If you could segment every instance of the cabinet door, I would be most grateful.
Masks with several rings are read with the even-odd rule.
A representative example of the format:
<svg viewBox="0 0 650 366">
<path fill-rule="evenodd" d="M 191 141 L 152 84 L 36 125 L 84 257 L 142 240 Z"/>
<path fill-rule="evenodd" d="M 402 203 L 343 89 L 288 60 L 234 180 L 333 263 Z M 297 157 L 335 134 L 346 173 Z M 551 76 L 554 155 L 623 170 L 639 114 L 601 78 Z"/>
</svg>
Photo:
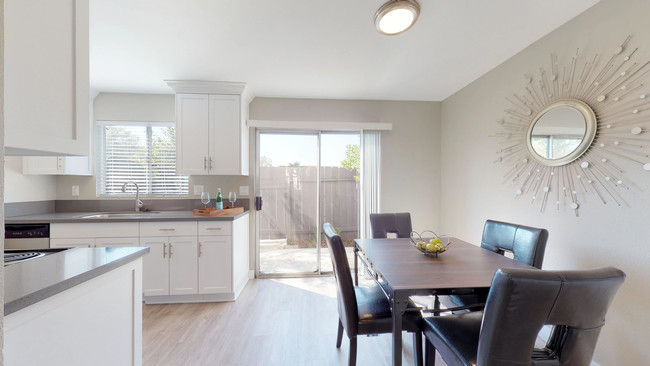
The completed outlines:
<svg viewBox="0 0 650 366">
<path fill-rule="evenodd" d="M 199 294 L 221 293 L 227 293 L 232 292 L 232 236 L 199 236 L 198 276 Z"/>
<path fill-rule="evenodd" d="M 209 130 L 210 142 L 209 140 L 210 153 L 209 166 L 210 174 L 225 175 L 237 175 L 241 174 L 241 141 L 240 133 L 241 129 L 240 106 L 240 95 L 209 95 Z"/>
<path fill-rule="evenodd" d="M 23 157 L 23 174 L 28 175 L 54 175 L 59 174 L 60 161 L 59 157 L 55 156 L 44 156 L 42 157 Z"/>
<path fill-rule="evenodd" d="M 89 152 L 90 99 L 89 84 L 89 0 L 64 0 L 52 1 L 30 0 L 6 0 L 4 5 L 4 113 L 5 149 L 8 155 L 31 155 L 24 152 L 42 152 L 66 155 L 83 155 Z"/>
<path fill-rule="evenodd" d="M 150 252 L 143 257 L 143 291 L 145 296 L 169 295 L 169 278 L 168 237 L 149 237 L 140 239 L 140 246 L 146 246 L 150 248 Z"/>
<path fill-rule="evenodd" d="M 208 129 L 208 95 L 204 94 L 176 94 L 176 134 L 177 144 L 176 148 L 177 158 L 177 171 L 180 174 L 197 175 L 203 175 L 208 174 L 209 158 L 208 146 L 209 142 Z"/>
<path fill-rule="evenodd" d="M 188 236 L 186 237 L 169 237 L 169 277 L 170 295 L 174 295 L 197 294 L 197 236 Z"/>
<path fill-rule="evenodd" d="M 62 168 L 62 172 L 60 169 L 59 174 L 66 175 L 93 175 L 93 168 L 92 159 L 88 156 L 66 156 L 64 157 L 59 157 L 57 158 L 63 162 L 59 164 Z"/>
</svg>

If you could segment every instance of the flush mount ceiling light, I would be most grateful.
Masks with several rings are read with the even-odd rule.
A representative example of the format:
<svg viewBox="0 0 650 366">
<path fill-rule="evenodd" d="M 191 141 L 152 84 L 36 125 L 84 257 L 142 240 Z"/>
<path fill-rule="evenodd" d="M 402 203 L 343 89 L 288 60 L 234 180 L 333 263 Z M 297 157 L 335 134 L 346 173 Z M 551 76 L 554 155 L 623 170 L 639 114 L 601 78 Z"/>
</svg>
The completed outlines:
<svg viewBox="0 0 650 366">
<path fill-rule="evenodd" d="M 420 9 L 419 3 L 415 0 L 391 0 L 380 7 L 375 16 L 375 24 L 378 31 L 383 34 L 388 35 L 395 35 L 400 34 L 411 28 L 411 27 L 416 21 L 419 15 Z"/>
</svg>

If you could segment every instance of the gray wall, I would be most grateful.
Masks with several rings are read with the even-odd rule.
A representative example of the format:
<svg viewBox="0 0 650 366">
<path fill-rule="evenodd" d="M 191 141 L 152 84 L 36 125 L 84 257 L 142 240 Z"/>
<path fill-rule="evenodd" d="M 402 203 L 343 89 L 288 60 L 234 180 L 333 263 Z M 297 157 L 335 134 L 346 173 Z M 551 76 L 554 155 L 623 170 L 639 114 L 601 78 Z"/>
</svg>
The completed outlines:
<svg viewBox="0 0 650 366">
<path fill-rule="evenodd" d="M 642 62 L 650 60 L 650 5 L 649 1 L 626 1 L 604 0 L 597 5 L 537 42 L 444 101 L 442 105 L 442 170 L 440 175 L 442 188 L 442 230 L 474 243 L 479 242 L 485 219 L 496 219 L 547 228 L 550 233 L 544 269 L 580 269 L 611 265 L 621 268 L 629 275 L 611 307 L 593 359 L 601 365 L 648 365 L 650 350 L 646 344 L 650 327 L 650 318 L 647 309 L 650 299 L 647 282 L 650 277 L 650 252 L 648 214 L 650 207 L 650 176 L 636 164 L 620 162 L 628 181 L 637 185 L 624 195 L 629 206 L 618 207 L 613 202 L 603 205 L 593 193 L 581 204 L 580 217 L 576 218 L 571 210 L 557 212 L 551 208 L 540 214 L 538 204 L 531 205 L 530 196 L 514 200 L 516 188 L 503 184 L 504 176 L 511 167 L 494 163 L 499 145 L 496 139 L 487 137 L 500 131 L 495 121 L 505 117 L 504 110 L 512 106 L 503 98 L 525 92 L 524 74 L 539 75 L 539 67 L 549 68 L 551 52 L 556 53 L 565 66 L 579 48 L 582 55 L 591 56 L 598 52 L 607 60 L 615 48 L 629 35 L 634 35 L 630 44 L 640 48 L 637 55 Z"/>
</svg>

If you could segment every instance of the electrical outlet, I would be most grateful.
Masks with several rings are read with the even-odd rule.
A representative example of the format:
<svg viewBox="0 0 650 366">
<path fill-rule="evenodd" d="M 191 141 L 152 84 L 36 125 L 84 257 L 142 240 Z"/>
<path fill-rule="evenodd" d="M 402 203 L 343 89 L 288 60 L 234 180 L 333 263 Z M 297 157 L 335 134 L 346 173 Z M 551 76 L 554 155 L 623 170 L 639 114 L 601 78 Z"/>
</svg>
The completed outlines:
<svg viewBox="0 0 650 366">
<path fill-rule="evenodd" d="M 79 186 L 77 185 L 73 185 L 72 188 L 72 196 L 79 196 Z"/>
<path fill-rule="evenodd" d="M 202 185 L 194 185 L 194 195 L 201 195 L 202 192 L 204 192 L 204 186 Z"/>
<path fill-rule="evenodd" d="M 245 196 L 249 195 L 249 186 L 239 186 L 239 195 L 241 196 Z"/>
</svg>

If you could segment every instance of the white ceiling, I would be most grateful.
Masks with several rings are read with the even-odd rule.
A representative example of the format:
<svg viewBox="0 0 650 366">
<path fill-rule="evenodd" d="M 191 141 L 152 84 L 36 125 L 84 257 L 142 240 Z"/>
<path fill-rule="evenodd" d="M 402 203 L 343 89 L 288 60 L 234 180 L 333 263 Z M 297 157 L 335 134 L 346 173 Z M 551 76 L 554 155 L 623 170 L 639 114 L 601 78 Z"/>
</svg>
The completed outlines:
<svg viewBox="0 0 650 366">
<path fill-rule="evenodd" d="M 422 10 L 418 22 L 405 34 L 390 37 L 381 35 L 374 28 L 373 15 L 385 0 L 90 0 L 90 58 L 91 88 L 101 92 L 173 93 L 163 80 L 175 79 L 246 82 L 256 96 L 306 98 L 441 101 L 599 1 L 587 0 L 420 0 Z"/>
</svg>

